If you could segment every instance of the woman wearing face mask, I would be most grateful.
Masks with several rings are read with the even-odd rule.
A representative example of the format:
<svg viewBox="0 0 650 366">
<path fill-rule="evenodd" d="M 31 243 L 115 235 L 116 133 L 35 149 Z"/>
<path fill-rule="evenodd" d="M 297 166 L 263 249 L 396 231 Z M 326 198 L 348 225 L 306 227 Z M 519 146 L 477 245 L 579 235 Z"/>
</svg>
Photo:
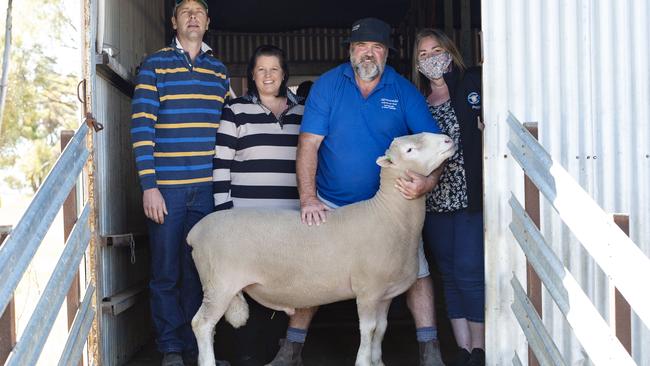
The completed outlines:
<svg viewBox="0 0 650 366">
<path fill-rule="evenodd" d="M 423 232 L 424 241 L 434 258 L 442 277 L 448 315 L 459 348 L 454 365 L 485 365 L 484 340 L 484 290 L 482 188 L 482 124 L 480 120 L 481 110 L 481 71 L 479 67 L 467 68 L 456 46 L 441 30 L 425 29 L 416 34 L 413 58 L 413 82 L 426 97 L 430 110 L 443 132 L 452 138 L 458 147 L 456 154 L 449 159 L 438 184 L 426 199 L 427 214 Z"/>
</svg>

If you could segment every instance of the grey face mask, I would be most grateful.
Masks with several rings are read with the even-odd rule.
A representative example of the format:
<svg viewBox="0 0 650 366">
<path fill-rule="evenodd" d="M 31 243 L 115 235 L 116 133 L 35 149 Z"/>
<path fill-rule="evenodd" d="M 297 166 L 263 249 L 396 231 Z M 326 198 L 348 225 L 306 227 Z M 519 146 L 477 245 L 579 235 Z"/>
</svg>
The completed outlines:
<svg viewBox="0 0 650 366">
<path fill-rule="evenodd" d="M 429 57 L 425 59 L 418 62 L 418 71 L 425 75 L 429 79 L 438 79 L 442 77 L 445 72 L 447 72 L 449 65 L 451 64 L 452 58 L 448 51 L 443 53 Z"/>
</svg>

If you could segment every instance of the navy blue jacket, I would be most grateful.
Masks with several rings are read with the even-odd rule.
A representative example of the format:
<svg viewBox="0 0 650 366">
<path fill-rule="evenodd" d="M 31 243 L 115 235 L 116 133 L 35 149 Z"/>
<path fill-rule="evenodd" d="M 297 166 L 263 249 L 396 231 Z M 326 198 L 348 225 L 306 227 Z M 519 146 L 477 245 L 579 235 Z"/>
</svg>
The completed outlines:
<svg viewBox="0 0 650 366">
<path fill-rule="evenodd" d="M 478 127 L 478 117 L 482 117 L 482 96 L 481 81 L 482 71 L 480 67 L 470 67 L 463 74 L 456 69 L 443 75 L 449 91 L 451 104 L 455 112 L 460 128 L 460 140 L 463 148 L 468 196 L 468 211 L 481 211 L 483 206 L 483 182 L 482 132 Z"/>
</svg>

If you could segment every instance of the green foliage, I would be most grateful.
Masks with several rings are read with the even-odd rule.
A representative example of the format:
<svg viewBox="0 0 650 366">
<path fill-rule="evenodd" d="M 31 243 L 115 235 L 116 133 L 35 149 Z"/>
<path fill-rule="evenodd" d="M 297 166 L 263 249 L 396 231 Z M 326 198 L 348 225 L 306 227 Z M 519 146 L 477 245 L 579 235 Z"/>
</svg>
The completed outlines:
<svg viewBox="0 0 650 366">
<path fill-rule="evenodd" d="M 57 156 L 58 155 L 53 147 L 43 140 L 34 140 L 30 147 L 29 154 L 20 160 L 19 167 L 27 180 L 24 184 L 35 192 L 44 180 L 52 167 Z"/>
<path fill-rule="evenodd" d="M 4 178 L 4 182 L 8 185 L 8 187 L 14 190 L 18 190 L 23 189 L 25 185 L 23 181 L 17 178 L 16 176 L 11 175 Z"/>
<path fill-rule="evenodd" d="M 16 46 L 12 55 L 12 63 L 4 117 L 3 134 L 0 144 L 3 148 L 12 147 L 23 139 L 34 140 L 44 139 L 52 142 L 58 139 L 57 134 L 61 128 L 68 126 L 77 119 L 77 111 L 76 98 L 73 92 L 76 87 L 76 77 L 72 75 L 59 75 L 53 69 L 54 62 L 51 57 L 44 56 L 41 46 L 37 45 L 28 51 Z"/>
<path fill-rule="evenodd" d="M 5 179 L 5 183 L 15 188 L 26 186 L 35 191 L 43 180 L 58 155 L 59 134 L 62 129 L 75 129 L 79 122 L 76 88 L 78 76 L 71 74 L 62 74 L 58 64 L 66 52 L 79 53 L 74 48 L 78 34 L 67 13 L 63 1 L 51 0 L 28 0 L 18 2 L 14 1 L 12 40 L 9 83 L 0 139 L 0 169 L 11 167 L 18 168 L 22 177 L 12 177 Z M 0 42 L 0 55 L 4 46 L 4 34 Z"/>
</svg>

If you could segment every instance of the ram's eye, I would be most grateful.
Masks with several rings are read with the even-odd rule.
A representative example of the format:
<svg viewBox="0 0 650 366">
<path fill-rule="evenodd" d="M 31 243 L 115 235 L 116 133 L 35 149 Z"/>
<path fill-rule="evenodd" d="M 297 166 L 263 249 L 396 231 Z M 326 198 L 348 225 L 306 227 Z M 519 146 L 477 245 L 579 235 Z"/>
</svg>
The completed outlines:
<svg viewBox="0 0 650 366">
<path fill-rule="evenodd" d="M 412 151 L 412 148 L 408 148 L 406 152 L 409 153 Z"/>
</svg>

